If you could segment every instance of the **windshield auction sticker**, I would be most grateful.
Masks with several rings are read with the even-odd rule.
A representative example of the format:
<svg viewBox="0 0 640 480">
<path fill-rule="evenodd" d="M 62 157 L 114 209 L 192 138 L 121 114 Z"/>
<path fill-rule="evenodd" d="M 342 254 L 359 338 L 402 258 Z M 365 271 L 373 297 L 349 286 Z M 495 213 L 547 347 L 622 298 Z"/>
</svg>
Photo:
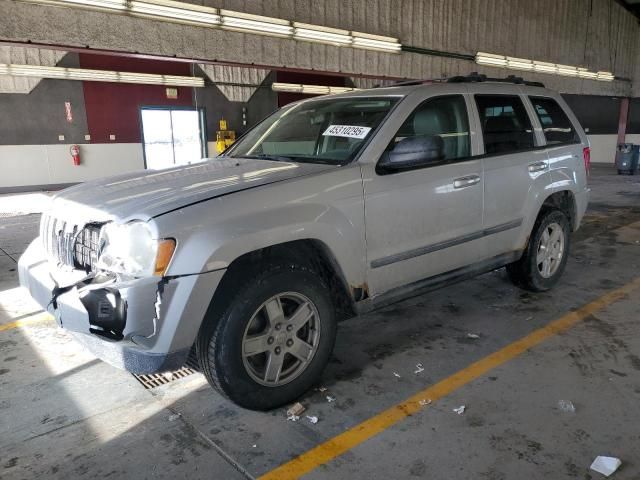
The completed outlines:
<svg viewBox="0 0 640 480">
<path fill-rule="evenodd" d="M 370 132 L 371 128 L 362 126 L 336 125 L 330 125 L 327 129 L 323 134 L 323 136 L 334 136 L 352 138 L 363 139 Z"/>
</svg>

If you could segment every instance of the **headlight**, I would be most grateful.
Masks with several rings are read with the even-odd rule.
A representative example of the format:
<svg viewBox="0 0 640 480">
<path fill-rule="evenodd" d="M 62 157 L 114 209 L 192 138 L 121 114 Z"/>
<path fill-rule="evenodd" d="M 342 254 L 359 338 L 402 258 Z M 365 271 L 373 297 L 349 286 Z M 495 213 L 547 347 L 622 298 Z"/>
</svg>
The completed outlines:
<svg viewBox="0 0 640 480">
<path fill-rule="evenodd" d="M 137 277 L 157 275 L 163 275 L 167 269 L 175 248 L 175 240 L 171 239 L 154 240 L 147 224 L 141 221 L 135 221 L 126 224 L 108 223 L 103 226 L 100 233 L 100 241 L 101 249 L 96 267 L 109 271 Z"/>
</svg>

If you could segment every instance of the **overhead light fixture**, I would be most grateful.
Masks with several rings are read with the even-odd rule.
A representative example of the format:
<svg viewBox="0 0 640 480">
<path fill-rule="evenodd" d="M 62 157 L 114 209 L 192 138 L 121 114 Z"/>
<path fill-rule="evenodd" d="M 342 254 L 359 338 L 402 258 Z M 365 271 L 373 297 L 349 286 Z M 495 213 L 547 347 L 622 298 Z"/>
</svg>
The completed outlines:
<svg viewBox="0 0 640 480">
<path fill-rule="evenodd" d="M 582 78 L 593 79 L 597 79 L 597 73 L 588 71 L 588 69 L 584 68 L 578 68 L 578 76 Z"/>
<path fill-rule="evenodd" d="M 546 62 L 544 62 L 534 61 L 534 71 L 542 73 L 556 74 L 556 65 L 552 63 Z"/>
<path fill-rule="evenodd" d="M 400 52 L 402 45 L 396 38 L 332 28 L 316 25 L 289 21 L 282 19 L 201 6 L 181 1 L 167 0 L 20 0 L 29 3 L 73 7 L 127 14 L 135 16 L 191 25 L 210 27 L 256 34 L 282 37 L 305 41 L 393 53 Z"/>
<path fill-rule="evenodd" d="M 62 1 L 58 0 L 43 0 L 38 3 L 62 4 L 66 3 L 80 6 L 97 7 L 102 9 L 113 10 L 125 10 L 127 7 L 127 0 L 66 0 Z"/>
<path fill-rule="evenodd" d="M 494 67 L 538 72 L 542 73 L 606 81 L 613 81 L 616 77 L 610 72 L 601 71 L 597 72 L 592 72 L 585 68 L 519 58 L 500 55 L 483 52 L 478 52 L 475 57 L 476 64 L 484 65 Z"/>
<path fill-rule="evenodd" d="M 13 76 L 69 80 L 92 81 L 173 86 L 196 87 L 204 87 L 204 78 L 196 77 L 126 72 L 59 67 L 53 67 L 37 65 L 0 64 L 0 75 L 9 75 Z"/>
<path fill-rule="evenodd" d="M 281 36 L 291 36 L 294 30 L 289 21 L 273 18 L 247 14 L 225 10 L 220 10 L 222 22 L 222 27 L 229 30 L 233 30 L 245 32 Z"/>
<path fill-rule="evenodd" d="M 352 46 L 358 48 L 383 51 L 388 52 L 400 52 L 402 47 L 399 41 L 395 38 L 375 35 L 357 32 L 352 32 L 353 40 Z"/>
<path fill-rule="evenodd" d="M 298 84 L 274 82 L 272 85 L 272 90 L 278 92 L 303 93 L 301 94 L 321 95 L 343 93 L 360 90 L 356 88 L 332 86 Z"/>
<path fill-rule="evenodd" d="M 597 80 L 608 81 L 613 81 L 615 77 L 614 76 L 611 72 L 602 71 L 598 71 L 597 74 Z"/>
<path fill-rule="evenodd" d="M 482 52 L 478 52 L 475 58 L 476 63 L 483 65 L 499 67 L 507 67 L 507 58 L 501 55 L 493 54 Z"/>
<path fill-rule="evenodd" d="M 521 70 L 529 71 L 533 70 L 534 66 L 531 60 L 513 57 L 506 57 L 507 64 L 507 68 Z"/>
<path fill-rule="evenodd" d="M 293 22 L 294 32 L 294 38 L 303 40 L 340 45 L 350 45 L 352 42 L 352 36 L 349 31 L 308 24 Z"/>
<path fill-rule="evenodd" d="M 578 71 L 577 67 L 565 65 L 557 65 L 557 74 L 560 75 L 566 76 L 577 77 L 578 75 Z"/>
<path fill-rule="evenodd" d="M 130 0 L 128 3 L 128 11 L 132 14 L 136 16 L 165 20 L 199 26 L 217 26 L 221 23 L 221 19 L 217 9 L 207 7 L 169 0 Z"/>
</svg>

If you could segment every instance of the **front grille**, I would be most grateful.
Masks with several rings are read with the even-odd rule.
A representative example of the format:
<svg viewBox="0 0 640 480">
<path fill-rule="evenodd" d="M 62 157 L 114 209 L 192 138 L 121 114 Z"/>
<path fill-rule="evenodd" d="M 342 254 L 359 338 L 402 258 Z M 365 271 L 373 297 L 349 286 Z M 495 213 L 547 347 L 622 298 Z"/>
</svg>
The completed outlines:
<svg viewBox="0 0 640 480">
<path fill-rule="evenodd" d="M 92 272 L 96 266 L 99 249 L 99 242 L 100 224 L 88 224 L 83 227 L 74 223 L 59 219 L 49 215 L 43 215 L 40 227 L 40 233 L 45 251 L 50 259 L 57 264 Z"/>
<path fill-rule="evenodd" d="M 75 241 L 74 248 L 75 263 L 77 267 L 89 271 L 95 271 L 98 257 L 99 248 L 100 226 L 93 224 L 87 224 L 80 232 Z"/>
</svg>

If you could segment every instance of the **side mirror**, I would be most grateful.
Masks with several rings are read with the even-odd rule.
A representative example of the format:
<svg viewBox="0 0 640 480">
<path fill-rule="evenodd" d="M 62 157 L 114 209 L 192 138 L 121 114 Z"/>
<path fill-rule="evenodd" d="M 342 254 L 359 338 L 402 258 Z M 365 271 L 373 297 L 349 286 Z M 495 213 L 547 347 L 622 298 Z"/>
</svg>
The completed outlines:
<svg viewBox="0 0 640 480">
<path fill-rule="evenodd" d="M 385 153 L 379 161 L 378 168 L 383 170 L 390 171 L 405 170 L 422 167 L 439 163 L 443 161 L 445 157 L 444 150 L 444 142 L 440 136 L 428 135 L 404 138 L 390 151 Z"/>
</svg>

